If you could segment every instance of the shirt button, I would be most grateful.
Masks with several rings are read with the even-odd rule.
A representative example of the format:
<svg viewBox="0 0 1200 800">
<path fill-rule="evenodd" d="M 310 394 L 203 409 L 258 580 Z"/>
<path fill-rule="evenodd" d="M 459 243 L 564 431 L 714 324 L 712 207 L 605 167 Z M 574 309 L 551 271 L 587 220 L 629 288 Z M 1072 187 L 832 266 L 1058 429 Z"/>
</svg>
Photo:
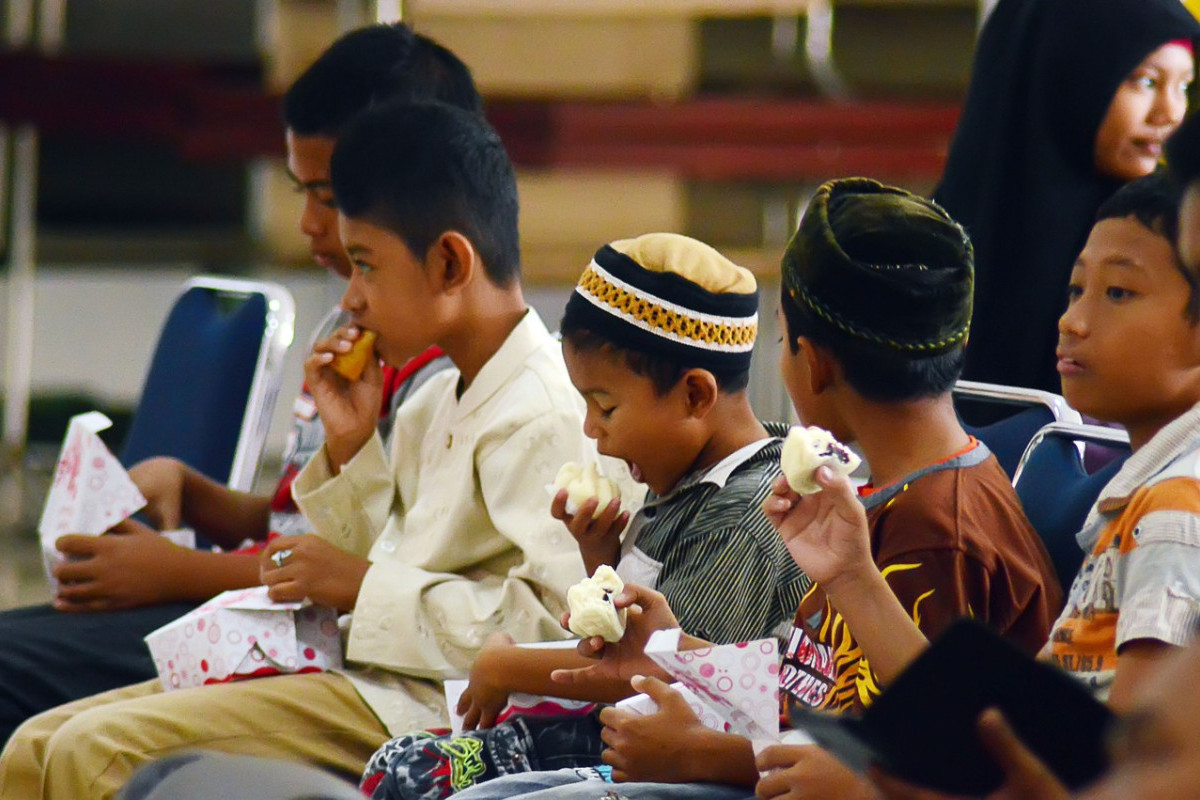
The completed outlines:
<svg viewBox="0 0 1200 800">
<path fill-rule="evenodd" d="M 396 543 L 390 540 L 385 540 L 380 543 L 380 549 L 385 552 L 390 553 L 394 552 L 396 548 Z"/>
</svg>

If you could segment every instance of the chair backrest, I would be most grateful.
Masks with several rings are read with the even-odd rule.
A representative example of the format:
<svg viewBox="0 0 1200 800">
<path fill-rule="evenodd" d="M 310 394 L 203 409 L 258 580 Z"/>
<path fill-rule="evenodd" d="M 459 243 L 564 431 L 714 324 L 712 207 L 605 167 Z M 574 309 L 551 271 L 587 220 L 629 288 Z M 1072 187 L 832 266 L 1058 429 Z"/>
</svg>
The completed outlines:
<svg viewBox="0 0 1200 800">
<path fill-rule="evenodd" d="M 171 309 L 157 343 L 121 458 L 127 466 L 152 456 L 172 456 L 233 489 L 252 490 L 282 378 L 284 360 L 294 334 L 295 305 L 289 290 L 275 283 L 201 275 L 187 281 Z"/>
<path fill-rule="evenodd" d="M 1009 476 L 1013 476 L 1028 444 L 1042 427 L 1053 422 L 1081 423 L 1081 417 L 1061 396 L 1045 391 L 970 381 L 958 381 L 951 393 L 958 407 L 967 404 L 987 409 L 985 416 L 993 420 L 983 424 L 963 423 L 967 432 L 986 444 Z"/>
<path fill-rule="evenodd" d="M 1068 423 L 1050 423 L 1037 432 L 1021 459 L 1012 483 L 1026 514 L 1045 545 L 1064 589 L 1069 587 L 1083 560 L 1084 554 L 1076 539 L 1089 510 L 1103 488 L 1116 473 L 1130 453 L 1128 434 L 1124 431 L 1100 426 Z M 1081 443 L 1101 444 L 1121 451 L 1120 455 L 1094 473 L 1087 473 L 1079 447 Z"/>
</svg>

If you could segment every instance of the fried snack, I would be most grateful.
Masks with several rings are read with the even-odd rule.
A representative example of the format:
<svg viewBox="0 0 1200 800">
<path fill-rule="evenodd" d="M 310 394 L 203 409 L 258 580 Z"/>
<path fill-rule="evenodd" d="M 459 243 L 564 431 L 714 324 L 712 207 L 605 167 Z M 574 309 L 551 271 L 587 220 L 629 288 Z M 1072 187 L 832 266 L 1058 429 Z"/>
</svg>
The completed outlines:
<svg viewBox="0 0 1200 800">
<path fill-rule="evenodd" d="M 378 335 L 374 331 L 363 330 L 348 352 L 337 354 L 329 366 L 349 381 L 355 381 L 359 378 L 366 366 L 369 359 L 374 357 L 374 345 Z"/>
<path fill-rule="evenodd" d="M 835 439 L 829 431 L 816 426 L 803 427 L 795 426 L 790 429 L 783 445 L 781 456 L 781 468 L 791 488 L 799 494 L 806 495 L 817 493 L 823 488 L 815 481 L 814 471 L 823 464 L 838 474 L 847 475 L 854 471 L 860 463 L 860 458 L 846 446 Z"/>
<path fill-rule="evenodd" d="M 625 584 L 610 565 L 600 565 L 592 576 L 569 588 L 567 594 L 570 615 L 569 620 L 569 629 L 578 636 L 585 638 L 600 636 L 608 643 L 619 642 L 624 633 L 626 620 L 626 609 L 616 609 L 613 601 L 623 588 Z"/>
<path fill-rule="evenodd" d="M 575 514 L 586 501 L 594 497 L 599 501 L 592 517 L 597 518 L 614 498 L 621 499 L 620 487 L 612 480 L 600 474 L 596 464 L 590 463 L 585 466 L 574 462 L 568 462 L 561 467 L 554 481 L 553 487 L 554 493 L 565 488 L 568 493 L 566 508 L 568 514 Z"/>
</svg>

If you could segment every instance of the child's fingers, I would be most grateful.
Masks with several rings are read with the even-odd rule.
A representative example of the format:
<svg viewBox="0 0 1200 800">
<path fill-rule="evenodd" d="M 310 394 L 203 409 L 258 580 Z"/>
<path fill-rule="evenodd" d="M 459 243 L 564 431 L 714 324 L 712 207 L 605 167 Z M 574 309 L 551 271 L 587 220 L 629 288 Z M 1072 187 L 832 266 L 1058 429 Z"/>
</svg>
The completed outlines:
<svg viewBox="0 0 1200 800">
<path fill-rule="evenodd" d="M 475 730 L 478 726 L 480 719 L 480 711 L 476 706 L 472 705 L 467 708 L 465 712 L 460 712 L 463 716 L 462 730 L 466 731 Z"/>
<path fill-rule="evenodd" d="M 666 605 L 666 597 L 661 593 L 636 584 L 626 583 L 621 592 L 613 598 L 614 608 L 629 608 L 636 605 L 643 611 L 654 608 L 660 605 Z"/>
<path fill-rule="evenodd" d="M 612 526 L 621 512 L 620 499 L 614 498 L 607 504 L 593 520 L 592 526 L 598 530 L 608 531 Z"/>
<path fill-rule="evenodd" d="M 796 761 L 786 746 L 774 745 L 762 750 L 756 757 L 756 766 L 760 771 L 764 771 L 791 766 Z"/>
<path fill-rule="evenodd" d="M 566 508 L 568 493 L 566 489 L 560 489 L 555 493 L 551 503 L 551 514 L 554 518 L 564 522 L 570 527 L 574 515 L 568 514 Z"/>
<path fill-rule="evenodd" d="M 776 494 L 770 494 L 763 500 L 763 511 L 769 518 L 780 519 L 790 512 L 795 503 L 790 499 Z"/>
<path fill-rule="evenodd" d="M 651 676 L 636 675 L 631 678 L 631 686 L 637 691 L 647 694 L 658 706 L 661 711 L 677 714 L 685 714 L 689 716 L 694 716 L 690 706 L 681 694 L 662 680 Z"/>
<path fill-rule="evenodd" d="M 304 365 L 307 380 L 311 381 L 320 375 L 320 370 L 329 365 L 335 357 L 335 353 L 331 351 L 323 351 L 319 352 L 315 351 L 305 360 Z"/>
<path fill-rule="evenodd" d="M 328 337 L 317 342 L 313 346 L 313 353 L 335 354 L 348 352 L 353 346 L 353 342 L 360 336 L 357 327 L 349 326 L 338 330 Z"/>
<path fill-rule="evenodd" d="M 606 706 L 601 711 L 598 718 L 602 725 L 609 730 L 615 730 L 634 715 L 627 711 L 618 708 L 614 706 Z"/>
<path fill-rule="evenodd" d="M 469 684 L 459 698 L 456 704 L 455 713 L 465 717 L 471 709 L 472 705 L 472 693 Z"/>
<path fill-rule="evenodd" d="M 586 536 L 593 522 L 593 516 L 596 511 L 598 503 L 597 498 L 591 498 L 580 504 L 568 525 L 573 536 L 578 539 Z"/>
<path fill-rule="evenodd" d="M 1024 794 L 1032 794 L 1044 800 L 1067 800 L 1069 793 L 1042 761 L 1034 755 L 1017 735 L 1000 712 L 995 708 L 986 710 L 981 716 L 977 726 L 980 738 L 986 750 L 1005 774 L 1006 784 L 1016 788 Z"/>
<path fill-rule="evenodd" d="M 587 667 L 566 669 L 556 669 L 551 672 L 551 680 L 556 683 L 562 684 L 568 686 L 587 682 L 595 667 L 591 666 Z"/>
<path fill-rule="evenodd" d="M 813 473 L 817 483 L 826 491 L 838 496 L 838 500 L 858 502 L 855 491 L 848 476 L 836 473 L 827 466 L 822 465 Z"/>
<path fill-rule="evenodd" d="M 779 475 L 772 484 L 772 494 L 786 499 L 792 502 L 798 500 L 801 496 L 790 486 L 785 475 Z"/>
<path fill-rule="evenodd" d="M 79 534 L 66 534 L 55 540 L 55 548 L 63 554 L 74 557 L 89 557 L 95 555 L 102 547 L 101 537 Z"/>
</svg>

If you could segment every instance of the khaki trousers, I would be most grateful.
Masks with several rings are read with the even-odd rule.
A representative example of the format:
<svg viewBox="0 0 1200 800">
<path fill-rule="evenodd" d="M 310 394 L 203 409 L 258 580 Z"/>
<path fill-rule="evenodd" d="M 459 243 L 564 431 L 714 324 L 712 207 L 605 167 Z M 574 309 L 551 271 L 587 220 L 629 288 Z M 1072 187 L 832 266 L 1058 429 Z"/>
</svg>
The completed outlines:
<svg viewBox="0 0 1200 800">
<path fill-rule="evenodd" d="M 165 692 L 157 679 L 69 703 L 29 719 L 17 730 L 0 756 L 0 799 L 106 800 L 114 796 L 140 766 L 177 750 L 202 749 L 307 762 L 357 782 L 368 759 L 389 737 L 384 726 L 360 697 L 348 679 L 332 672 L 281 676 Z"/>
</svg>

